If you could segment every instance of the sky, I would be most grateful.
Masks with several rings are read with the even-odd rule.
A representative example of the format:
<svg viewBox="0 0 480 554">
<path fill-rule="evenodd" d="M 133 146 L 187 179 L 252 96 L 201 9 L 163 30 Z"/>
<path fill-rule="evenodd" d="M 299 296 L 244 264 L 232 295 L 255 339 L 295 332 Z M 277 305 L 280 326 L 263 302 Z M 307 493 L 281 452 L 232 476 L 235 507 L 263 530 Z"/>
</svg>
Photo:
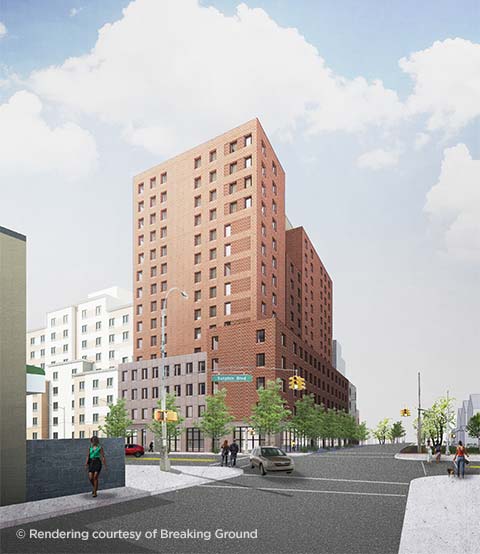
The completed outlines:
<svg viewBox="0 0 480 554">
<path fill-rule="evenodd" d="M 385 416 L 397 421 L 401 407 L 416 408 L 417 371 L 422 373 L 422 405 L 427 406 L 448 390 L 458 403 L 480 390 L 480 6 L 478 1 L 339 2 L 278 0 L 252 2 L 177 0 L 83 0 L 0 0 L 0 224 L 28 235 L 28 327 L 42 326 L 46 312 L 84 299 L 89 292 L 115 285 L 131 288 L 132 230 L 132 176 L 256 116 L 260 119 L 287 173 L 287 213 L 293 224 L 304 226 L 334 281 L 334 337 L 341 342 L 349 379 L 357 386 L 360 417 L 371 427 Z M 405 422 L 411 438 L 411 420 Z"/>
</svg>

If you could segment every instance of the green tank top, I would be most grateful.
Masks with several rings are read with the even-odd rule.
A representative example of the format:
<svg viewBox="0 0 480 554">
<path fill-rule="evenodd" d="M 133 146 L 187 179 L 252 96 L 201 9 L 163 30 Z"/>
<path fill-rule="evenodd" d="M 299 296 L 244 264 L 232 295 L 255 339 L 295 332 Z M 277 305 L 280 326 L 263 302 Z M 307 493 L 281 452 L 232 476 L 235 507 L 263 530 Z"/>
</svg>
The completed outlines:
<svg viewBox="0 0 480 554">
<path fill-rule="evenodd" d="M 93 447 L 95 446 L 90 446 L 89 449 L 89 455 L 90 459 L 100 459 L 100 456 L 101 446 Z"/>
</svg>

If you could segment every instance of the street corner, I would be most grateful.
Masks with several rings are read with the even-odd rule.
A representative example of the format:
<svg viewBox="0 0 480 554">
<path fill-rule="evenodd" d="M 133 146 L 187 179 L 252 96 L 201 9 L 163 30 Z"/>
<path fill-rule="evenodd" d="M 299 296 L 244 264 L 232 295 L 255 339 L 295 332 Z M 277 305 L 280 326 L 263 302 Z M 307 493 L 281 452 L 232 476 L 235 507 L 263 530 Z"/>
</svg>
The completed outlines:
<svg viewBox="0 0 480 554">
<path fill-rule="evenodd" d="M 416 554 L 423 551 L 434 552 L 438 554 L 447 553 L 478 554 L 480 542 L 480 528 L 478 524 L 480 520 L 480 507 L 478 501 L 480 494 L 480 475 L 468 475 L 464 480 L 453 476 L 444 475 L 423 477 L 412 480 L 410 484 L 399 550 L 399 554 Z"/>
</svg>

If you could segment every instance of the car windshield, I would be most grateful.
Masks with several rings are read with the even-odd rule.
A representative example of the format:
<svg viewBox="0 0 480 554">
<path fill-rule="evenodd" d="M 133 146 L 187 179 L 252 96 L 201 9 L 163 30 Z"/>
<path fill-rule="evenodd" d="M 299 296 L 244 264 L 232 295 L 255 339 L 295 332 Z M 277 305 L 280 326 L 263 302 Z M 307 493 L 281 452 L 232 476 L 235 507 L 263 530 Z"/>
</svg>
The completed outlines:
<svg viewBox="0 0 480 554">
<path fill-rule="evenodd" d="M 262 456 L 268 457 L 281 456 L 286 456 L 285 452 L 277 448 L 262 448 Z"/>
</svg>

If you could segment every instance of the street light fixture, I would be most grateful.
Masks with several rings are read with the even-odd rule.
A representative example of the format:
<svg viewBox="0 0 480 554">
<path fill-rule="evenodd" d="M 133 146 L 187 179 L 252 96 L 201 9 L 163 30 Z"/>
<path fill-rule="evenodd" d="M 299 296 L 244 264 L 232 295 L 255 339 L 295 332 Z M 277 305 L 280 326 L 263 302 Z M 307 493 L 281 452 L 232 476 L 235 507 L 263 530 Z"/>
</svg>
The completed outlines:
<svg viewBox="0 0 480 554">
<path fill-rule="evenodd" d="M 187 292 L 177 287 L 171 287 L 168 291 L 165 297 L 161 313 L 161 359 L 162 357 L 161 366 L 161 409 L 165 414 L 166 408 L 165 362 L 164 364 L 165 352 L 165 322 L 166 316 L 167 300 L 171 292 L 175 291 L 179 291 L 183 299 L 188 299 L 188 295 Z M 160 469 L 163 471 L 170 471 L 170 461 L 168 457 L 167 438 L 167 423 L 166 418 L 163 418 L 162 423 L 162 434 L 160 456 Z"/>
</svg>

